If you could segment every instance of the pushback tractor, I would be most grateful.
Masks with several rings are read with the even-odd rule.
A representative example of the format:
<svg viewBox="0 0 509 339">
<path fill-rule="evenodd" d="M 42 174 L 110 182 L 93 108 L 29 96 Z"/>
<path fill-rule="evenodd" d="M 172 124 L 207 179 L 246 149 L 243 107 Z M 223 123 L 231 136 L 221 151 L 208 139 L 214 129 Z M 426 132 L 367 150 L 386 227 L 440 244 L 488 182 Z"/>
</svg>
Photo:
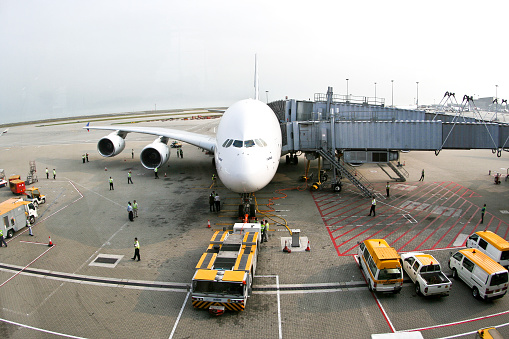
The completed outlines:
<svg viewBox="0 0 509 339">
<path fill-rule="evenodd" d="M 260 239 L 260 223 L 239 223 L 234 225 L 234 231 L 217 231 L 213 234 L 208 247 L 201 257 L 196 267 L 196 271 L 193 277 L 191 291 L 193 308 L 208 309 L 211 314 L 220 315 L 227 311 L 242 311 L 246 308 L 247 299 L 251 295 L 253 279 L 255 273 Z"/>
</svg>

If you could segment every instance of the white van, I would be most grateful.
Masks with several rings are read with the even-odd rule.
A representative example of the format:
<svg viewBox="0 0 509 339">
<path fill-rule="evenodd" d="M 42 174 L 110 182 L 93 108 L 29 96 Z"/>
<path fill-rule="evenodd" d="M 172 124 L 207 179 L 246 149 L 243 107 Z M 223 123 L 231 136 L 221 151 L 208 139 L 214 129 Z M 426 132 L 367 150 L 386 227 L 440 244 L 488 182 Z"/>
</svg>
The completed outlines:
<svg viewBox="0 0 509 339">
<path fill-rule="evenodd" d="M 503 267 L 488 256 L 480 251 L 475 249 L 465 249 L 457 252 L 449 259 L 449 266 L 452 270 L 453 278 L 457 279 L 458 277 L 465 282 L 468 286 L 472 288 L 472 294 L 475 298 L 492 299 L 503 297 L 507 293 L 509 275 L 508 270 Z"/>
<path fill-rule="evenodd" d="M 496 234 L 490 231 L 480 231 L 473 234 L 467 239 L 466 246 L 469 248 L 477 248 L 497 262 L 506 268 L 509 268 L 509 242 L 504 239 Z"/>
</svg>

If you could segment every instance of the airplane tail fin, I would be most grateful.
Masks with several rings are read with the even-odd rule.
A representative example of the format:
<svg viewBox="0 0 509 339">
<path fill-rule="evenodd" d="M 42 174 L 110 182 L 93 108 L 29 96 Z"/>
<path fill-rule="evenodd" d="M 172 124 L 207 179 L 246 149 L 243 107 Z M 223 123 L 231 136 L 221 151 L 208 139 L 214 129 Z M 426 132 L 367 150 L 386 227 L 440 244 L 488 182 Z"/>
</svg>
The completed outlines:
<svg viewBox="0 0 509 339">
<path fill-rule="evenodd" d="M 90 123 L 89 121 L 86 125 L 87 126 L 85 127 L 89 127 Z M 88 133 L 90 130 L 87 128 Z"/>
<path fill-rule="evenodd" d="M 255 53 L 255 71 L 254 78 L 255 96 L 255 100 L 259 100 L 259 89 L 258 72 L 257 56 Z"/>
</svg>

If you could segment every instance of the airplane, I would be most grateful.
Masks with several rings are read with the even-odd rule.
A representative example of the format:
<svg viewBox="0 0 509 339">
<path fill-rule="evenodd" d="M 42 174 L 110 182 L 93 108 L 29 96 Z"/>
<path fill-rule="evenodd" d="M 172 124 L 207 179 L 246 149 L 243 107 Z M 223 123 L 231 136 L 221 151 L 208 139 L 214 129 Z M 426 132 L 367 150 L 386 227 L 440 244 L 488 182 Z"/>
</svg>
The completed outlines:
<svg viewBox="0 0 509 339">
<path fill-rule="evenodd" d="M 216 135 L 212 137 L 192 132 L 156 127 L 127 127 L 105 126 L 90 126 L 89 122 L 83 129 L 112 130 L 115 131 L 99 140 L 97 145 L 98 151 L 103 157 L 109 157 L 116 156 L 125 149 L 125 138 L 128 133 L 142 133 L 159 136 L 152 143 L 143 148 L 140 154 L 140 159 L 143 166 L 148 169 L 154 169 L 163 166 L 168 160 L 170 156 L 169 139 L 175 139 L 196 146 L 214 154 L 214 162 L 219 178 L 226 188 L 241 195 L 241 203 L 239 207 L 239 218 L 248 213 L 251 218 L 256 214 L 255 207 L 251 202 L 251 194 L 265 187 L 273 178 L 277 170 L 281 155 L 282 139 L 279 121 L 270 107 L 259 100 L 258 79 L 256 60 L 255 55 L 255 99 L 247 99 L 236 102 L 225 111 L 219 122 Z"/>
<path fill-rule="evenodd" d="M 2 135 L 8 132 L 8 128 L 3 131 L 2 132 L 0 135 Z"/>
</svg>

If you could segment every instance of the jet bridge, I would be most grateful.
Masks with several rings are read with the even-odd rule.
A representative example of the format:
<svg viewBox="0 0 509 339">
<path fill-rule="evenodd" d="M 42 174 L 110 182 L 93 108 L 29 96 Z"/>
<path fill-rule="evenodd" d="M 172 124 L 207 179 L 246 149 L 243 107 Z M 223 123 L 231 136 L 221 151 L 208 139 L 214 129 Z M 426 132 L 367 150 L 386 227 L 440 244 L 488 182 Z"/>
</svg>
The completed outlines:
<svg viewBox="0 0 509 339">
<path fill-rule="evenodd" d="M 454 115 L 442 113 L 429 113 L 419 110 L 410 110 L 384 106 L 384 99 L 334 95 L 330 86 L 327 94 L 315 94 L 314 101 L 302 101 L 291 99 L 273 102 L 269 104 L 280 121 L 282 136 L 282 155 L 287 155 L 287 161 L 291 162 L 299 151 L 312 156 L 320 156 L 328 161 L 345 177 L 350 178 L 345 172 L 345 168 L 338 159 L 345 163 L 383 163 L 388 164 L 392 161 L 399 161 L 399 151 L 434 151 L 437 156 L 442 149 L 490 149 L 500 157 L 503 150 L 509 152 L 509 124 L 492 121 L 488 121 L 479 116 L 468 117 L 460 112 Z M 406 174 L 399 172 L 393 164 L 391 168 L 398 174 L 400 180 L 404 180 Z M 370 195 L 369 189 L 360 189 L 366 196 Z M 359 183 L 354 182 L 356 178 L 352 175 L 351 181 L 359 188 Z"/>
</svg>

